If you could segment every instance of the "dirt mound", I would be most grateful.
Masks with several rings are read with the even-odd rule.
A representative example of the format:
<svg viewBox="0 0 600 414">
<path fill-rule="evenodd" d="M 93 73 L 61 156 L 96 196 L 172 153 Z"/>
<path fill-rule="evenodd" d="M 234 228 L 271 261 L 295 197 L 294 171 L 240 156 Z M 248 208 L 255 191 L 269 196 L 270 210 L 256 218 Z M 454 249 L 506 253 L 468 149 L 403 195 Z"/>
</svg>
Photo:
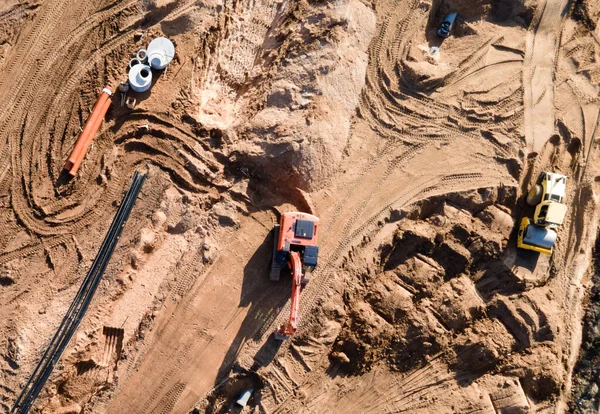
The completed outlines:
<svg viewBox="0 0 600 414">
<path fill-rule="evenodd" d="M 422 207 L 409 214 L 422 216 L 415 221 L 408 219 L 400 220 L 391 240 L 380 245 L 378 264 L 365 269 L 350 267 L 361 282 L 355 289 L 346 291 L 344 299 L 349 316 L 333 348 L 336 358 L 343 354 L 348 358 L 347 366 L 354 373 L 364 372 L 381 360 L 386 360 L 390 366 L 401 371 L 408 371 L 419 367 L 436 354 L 454 349 L 459 356 L 467 352 L 481 356 L 467 363 L 464 357 L 457 357 L 457 364 L 475 369 L 487 358 L 491 367 L 511 349 L 510 345 L 497 346 L 486 339 L 488 333 L 480 319 L 486 315 L 486 303 L 482 301 L 480 289 L 489 294 L 489 287 L 477 287 L 478 274 L 489 271 L 491 263 L 500 261 L 500 255 L 510 233 L 512 221 L 494 192 L 480 191 L 427 200 L 427 210 L 433 210 L 424 216 Z M 510 341 L 510 334 L 504 329 L 504 340 L 498 335 L 494 335 L 497 341 Z M 453 342 L 451 332 L 465 336 Z M 487 194 L 485 203 L 481 201 L 481 194 Z M 499 330 L 498 323 L 489 329 Z M 502 197 L 501 201 L 506 202 L 511 197 Z"/>
<path fill-rule="evenodd" d="M 455 340 L 453 348 L 454 354 L 449 359 L 449 366 L 459 374 L 467 372 L 474 372 L 479 373 L 492 371 L 510 352 L 515 342 L 510 337 L 506 335 L 506 328 L 500 323 L 479 318 L 461 333 Z"/>
<path fill-rule="evenodd" d="M 509 363 L 502 367 L 502 370 L 505 374 L 515 376 L 520 378 L 523 388 L 529 398 L 535 401 L 550 400 L 554 399 L 559 395 L 561 378 L 564 374 L 563 370 L 558 362 L 556 353 L 549 347 L 541 346 L 531 353 L 516 357 L 514 362 Z"/>
<path fill-rule="evenodd" d="M 275 50 L 262 52 L 273 60 L 277 72 L 263 93 L 264 100 L 249 120 L 239 126 L 234 154 L 236 163 L 242 164 L 249 169 L 251 174 L 283 188 L 298 188 L 312 190 L 322 187 L 336 171 L 347 143 L 350 129 L 350 119 L 356 108 L 362 87 L 367 63 L 366 49 L 375 27 L 374 18 L 371 11 L 359 2 L 351 2 L 330 7 L 324 4 L 310 5 L 301 1 L 292 12 L 290 19 L 283 22 L 274 37 L 285 39 Z M 304 21 L 298 29 L 294 23 L 299 15 Z"/>
</svg>

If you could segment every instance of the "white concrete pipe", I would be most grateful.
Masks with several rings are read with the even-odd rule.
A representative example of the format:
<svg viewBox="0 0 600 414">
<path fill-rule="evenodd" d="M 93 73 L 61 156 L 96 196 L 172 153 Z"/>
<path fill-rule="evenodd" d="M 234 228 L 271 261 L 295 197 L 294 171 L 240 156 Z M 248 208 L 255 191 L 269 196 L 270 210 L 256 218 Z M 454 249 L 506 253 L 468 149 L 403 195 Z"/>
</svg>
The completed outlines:
<svg viewBox="0 0 600 414">
<path fill-rule="evenodd" d="M 160 37 L 151 41 L 147 49 L 148 62 L 153 69 L 161 70 L 165 68 L 170 63 L 173 58 L 175 53 L 175 49 L 173 43 L 168 39 L 164 37 Z"/>
<path fill-rule="evenodd" d="M 129 83 L 133 91 L 138 92 L 144 92 L 148 90 L 151 86 L 152 82 L 152 72 L 150 67 L 146 65 L 142 64 L 137 64 L 130 69 L 129 74 Z"/>
</svg>

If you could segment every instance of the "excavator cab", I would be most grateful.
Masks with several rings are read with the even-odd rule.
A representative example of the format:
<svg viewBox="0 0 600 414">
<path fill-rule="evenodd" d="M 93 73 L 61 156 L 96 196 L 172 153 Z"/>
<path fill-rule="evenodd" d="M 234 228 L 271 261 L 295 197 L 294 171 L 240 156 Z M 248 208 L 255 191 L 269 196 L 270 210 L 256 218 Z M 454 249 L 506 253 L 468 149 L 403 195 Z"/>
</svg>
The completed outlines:
<svg viewBox="0 0 600 414">
<path fill-rule="evenodd" d="M 567 211 L 567 207 L 563 202 L 566 192 L 566 188 L 567 176 L 557 173 L 543 171 L 537 183 L 529 192 L 526 200 L 528 204 L 535 207 L 535 211 L 533 219 L 533 223 L 539 226 L 554 228 L 559 227 L 563 222 Z"/>
<path fill-rule="evenodd" d="M 289 321 L 279 327 L 275 333 L 275 338 L 279 340 L 286 340 L 296 332 L 298 320 L 299 298 L 302 286 L 306 285 L 309 273 L 318 265 L 318 248 L 317 243 L 319 219 L 311 214 L 296 212 L 289 212 L 282 214 L 279 226 L 275 226 L 274 233 L 274 246 L 270 277 L 274 281 L 278 281 L 283 267 L 287 264 L 292 272 L 292 289 Z"/>
<path fill-rule="evenodd" d="M 279 281 L 281 270 L 290 260 L 290 253 L 295 251 L 299 253 L 303 268 L 303 273 L 307 273 L 313 270 L 317 266 L 318 260 L 318 248 L 317 243 L 319 219 L 315 216 L 306 213 L 292 212 L 282 214 L 279 226 L 275 226 L 275 235 L 273 259 L 271 268 L 270 279 L 274 281 Z M 304 283 L 308 281 L 307 277 L 303 282 Z"/>
</svg>

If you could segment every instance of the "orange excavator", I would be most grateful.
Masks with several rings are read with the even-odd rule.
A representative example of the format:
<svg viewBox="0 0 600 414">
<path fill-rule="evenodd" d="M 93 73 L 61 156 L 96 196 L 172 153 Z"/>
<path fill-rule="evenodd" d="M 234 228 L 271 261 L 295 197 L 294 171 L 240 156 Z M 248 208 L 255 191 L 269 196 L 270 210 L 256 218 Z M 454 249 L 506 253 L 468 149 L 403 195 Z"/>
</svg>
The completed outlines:
<svg viewBox="0 0 600 414">
<path fill-rule="evenodd" d="M 287 263 L 292 273 L 292 291 L 289 321 L 279 327 L 275 333 L 275 338 L 279 340 L 286 340 L 296 332 L 298 323 L 299 298 L 302 287 L 308 283 L 310 272 L 317 266 L 318 256 L 317 236 L 319 219 L 313 215 L 297 212 L 282 213 L 280 225 L 275 226 L 275 236 L 273 258 L 271 267 L 270 280 L 279 281 L 281 270 Z"/>
</svg>

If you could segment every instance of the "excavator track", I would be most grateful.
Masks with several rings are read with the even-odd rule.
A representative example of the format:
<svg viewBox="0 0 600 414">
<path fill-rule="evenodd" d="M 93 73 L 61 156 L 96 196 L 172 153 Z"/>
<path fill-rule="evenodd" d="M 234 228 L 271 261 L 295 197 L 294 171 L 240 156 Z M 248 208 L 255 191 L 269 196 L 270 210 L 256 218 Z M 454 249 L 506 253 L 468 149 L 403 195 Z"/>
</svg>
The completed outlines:
<svg viewBox="0 0 600 414">
<path fill-rule="evenodd" d="M 277 263 L 275 259 L 277 250 L 277 244 L 279 236 L 280 230 L 280 225 L 276 225 L 273 230 L 273 238 L 274 236 L 273 244 L 273 250 L 271 266 L 270 275 L 270 280 L 275 281 L 279 281 L 280 277 L 281 270 L 281 266 Z"/>
</svg>

